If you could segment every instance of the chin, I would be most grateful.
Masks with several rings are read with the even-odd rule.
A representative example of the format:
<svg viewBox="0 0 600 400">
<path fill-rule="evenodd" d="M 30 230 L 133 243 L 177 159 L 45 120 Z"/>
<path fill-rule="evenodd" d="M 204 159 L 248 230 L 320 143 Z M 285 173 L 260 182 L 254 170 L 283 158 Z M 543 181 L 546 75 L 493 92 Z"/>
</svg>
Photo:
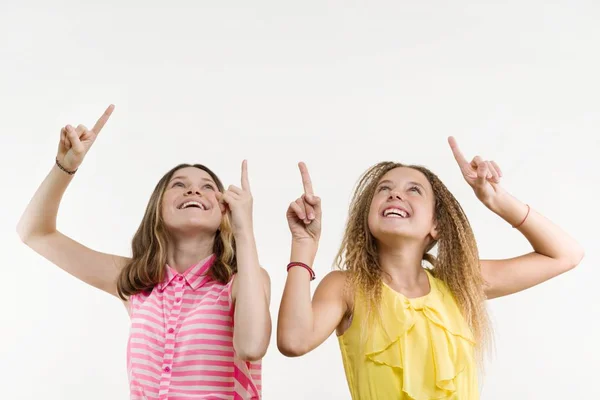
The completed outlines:
<svg viewBox="0 0 600 400">
<path fill-rule="evenodd" d="M 170 232 L 175 233 L 190 235 L 203 234 L 211 234 L 216 235 L 217 232 L 221 224 L 207 223 L 207 220 L 202 221 L 187 221 L 187 222 L 167 227 Z"/>
<path fill-rule="evenodd" d="M 372 231 L 373 236 L 380 242 L 385 243 L 394 243 L 404 239 L 418 239 L 422 237 L 416 233 L 409 230 L 404 227 L 398 227 L 394 229 L 379 229 L 374 232 Z"/>
</svg>

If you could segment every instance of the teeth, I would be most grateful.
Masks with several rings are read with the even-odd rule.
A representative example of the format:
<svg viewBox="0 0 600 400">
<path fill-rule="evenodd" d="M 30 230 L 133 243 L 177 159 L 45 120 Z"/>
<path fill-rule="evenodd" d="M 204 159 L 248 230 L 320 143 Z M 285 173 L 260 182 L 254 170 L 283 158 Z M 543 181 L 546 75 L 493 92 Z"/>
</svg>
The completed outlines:
<svg viewBox="0 0 600 400">
<path fill-rule="evenodd" d="M 408 217 L 408 213 L 403 210 L 395 208 L 389 208 L 384 211 L 384 216 L 386 217 L 392 215 L 394 215 L 399 216 L 403 218 L 407 218 Z"/>
<path fill-rule="evenodd" d="M 203 210 L 205 210 L 205 208 L 200 202 L 196 201 L 189 201 L 184 203 L 178 208 L 180 209 L 184 209 L 191 206 L 197 206 Z"/>
</svg>

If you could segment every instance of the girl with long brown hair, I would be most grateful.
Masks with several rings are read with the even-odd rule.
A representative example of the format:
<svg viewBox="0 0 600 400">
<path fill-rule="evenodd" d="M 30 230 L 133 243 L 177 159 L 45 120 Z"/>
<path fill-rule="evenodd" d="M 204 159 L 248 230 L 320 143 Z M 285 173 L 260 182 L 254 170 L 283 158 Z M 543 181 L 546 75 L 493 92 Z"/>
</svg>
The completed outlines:
<svg viewBox="0 0 600 400">
<path fill-rule="evenodd" d="M 133 238 L 131 258 L 97 252 L 69 238 L 56 229 L 56 218 L 62 196 L 92 145 L 115 108 L 111 104 L 91 130 L 80 124 L 77 128 L 67 124 L 62 130 L 55 165 L 32 198 L 18 225 L 18 232 L 24 243 L 53 263 L 77 278 L 122 300 L 131 316 L 131 327 L 127 350 L 127 360 L 131 399 L 259 399 L 261 392 L 261 360 L 267 349 L 271 333 L 269 276 L 259 264 L 253 229 L 251 196 L 246 161 L 242 162 L 242 187 L 230 186 L 226 191 L 216 174 L 201 164 L 182 164 L 173 168 L 162 177 L 154 189 L 140 225 Z"/>
<path fill-rule="evenodd" d="M 359 181 L 351 203 L 347 224 L 336 262 L 339 270 L 330 272 L 318 286 L 312 299 L 309 285 L 314 276 L 312 267 L 321 234 L 321 201 L 314 193 L 306 166 L 300 163 L 305 194 L 289 206 L 287 217 L 292 236 L 291 258 L 279 313 L 277 340 L 280 351 L 287 356 L 299 356 L 315 349 L 336 330 L 349 388 L 353 399 L 432 399 L 473 400 L 479 398 L 478 365 L 490 340 L 491 333 L 484 300 L 520 292 L 578 266 L 584 251 L 571 237 L 528 205 L 522 203 L 500 186 L 501 170 L 495 162 L 476 157 L 470 163 L 462 154 L 453 138 L 449 138 L 450 146 L 464 178 L 484 205 L 524 235 L 533 248 L 533 252 L 509 259 L 490 260 L 480 259 L 473 232 L 460 204 L 435 174 L 421 166 L 382 162 L 370 168 Z"/>
</svg>

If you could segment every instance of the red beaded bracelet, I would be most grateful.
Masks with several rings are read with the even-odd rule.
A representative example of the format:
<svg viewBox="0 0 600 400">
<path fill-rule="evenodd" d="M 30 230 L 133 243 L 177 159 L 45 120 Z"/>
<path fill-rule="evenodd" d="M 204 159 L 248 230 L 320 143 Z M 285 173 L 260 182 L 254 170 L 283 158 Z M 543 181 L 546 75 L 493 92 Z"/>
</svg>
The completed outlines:
<svg viewBox="0 0 600 400">
<path fill-rule="evenodd" d="M 290 262 L 287 267 L 287 271 L 289 272 L 290 268 L 298 266 L 306 269 L 310 274 L 310 279 L 311 281 L 315 279 L 316 276 L 312 268 L 305 264 L 300 262 Z"/>
<path fill-rule="evenodd" d="M 528 209 L 526 214 L 523 220 L 517 225 L 513 226 L 513 228 L 518 228 L 522 225 L 523 225 L 527 218 L 528 218 L 531 209 L 529 205 L 528 204 L 526 205 Z"/>
</svg>

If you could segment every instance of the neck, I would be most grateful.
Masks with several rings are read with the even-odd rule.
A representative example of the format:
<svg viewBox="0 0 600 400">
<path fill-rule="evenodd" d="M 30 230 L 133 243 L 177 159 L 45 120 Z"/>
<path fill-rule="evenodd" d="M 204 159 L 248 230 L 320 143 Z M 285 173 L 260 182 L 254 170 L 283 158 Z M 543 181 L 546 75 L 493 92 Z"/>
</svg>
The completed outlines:
<svg viewBox="0 0 600 400">
<path fill-rule="evenodd" d="M 423 249 L 421 244 L 417 243 L 403 243 L 401 246 L 396 243 L 392 246 L 380 242 L 378 245 L 379 250 L 378 253 L 380 263 L 383 273 L 383 277 L 384 281 L 396 283 L 407 287 L 418 286 L 422 279 L 425 273 L 422 267 Z"/>
<path fill-rule="evenodd" d="M 174 236 L 169 245 L 167 253 L 167 263 L 178 272 L 182 273 L 190 267 L 207 258 L 213 253 L 213 249 L 215 237 L 214 234 L 208 235 L 204 234 L 191 237 L 190 236 L 182 237 Z"/>
</svg>

